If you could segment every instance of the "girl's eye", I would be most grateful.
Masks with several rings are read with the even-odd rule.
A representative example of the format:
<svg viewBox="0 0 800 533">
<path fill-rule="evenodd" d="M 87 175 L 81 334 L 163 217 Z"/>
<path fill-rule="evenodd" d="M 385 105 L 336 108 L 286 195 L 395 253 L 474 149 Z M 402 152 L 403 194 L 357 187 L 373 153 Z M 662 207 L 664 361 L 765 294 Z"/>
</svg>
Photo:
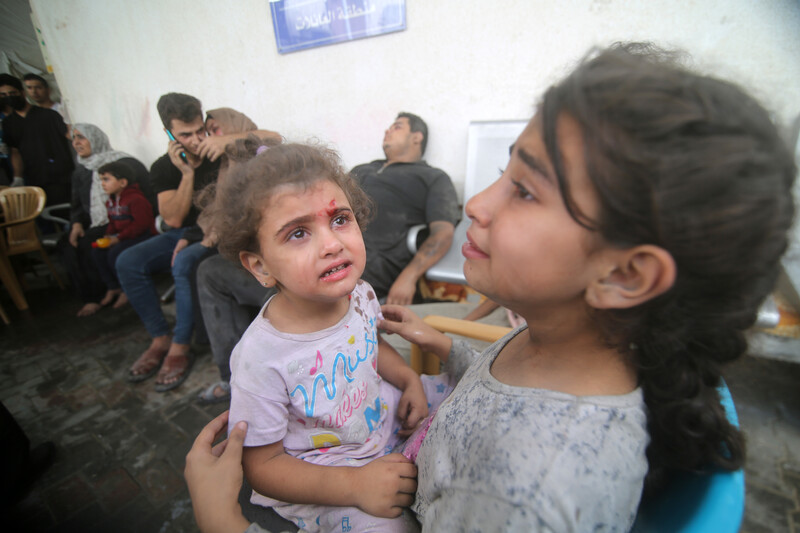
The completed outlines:
<svg viewBox="0 0 800 533">
<path fill-rule="evenodd" d="M 304 228 L 300 228 L 295 230 L 289 234 L 289 240 L 296 240 L 301 239 L 307 235 L 307 231 Z"/>
<path fill-rule="evenodd" d="M 522 199 L 528 199 L 535 200 L 535 198 L 521 183 L 511 180 L 514 187 L 514 194 Z"/>
<path fill-rule="evenodd" d="M 347 224 L 350 220 L 350 216 L 345 214 L 340 214 L 336 216 L 335 216 L 331 223 L 335 226 L 342 226 Z"/>
</svg>

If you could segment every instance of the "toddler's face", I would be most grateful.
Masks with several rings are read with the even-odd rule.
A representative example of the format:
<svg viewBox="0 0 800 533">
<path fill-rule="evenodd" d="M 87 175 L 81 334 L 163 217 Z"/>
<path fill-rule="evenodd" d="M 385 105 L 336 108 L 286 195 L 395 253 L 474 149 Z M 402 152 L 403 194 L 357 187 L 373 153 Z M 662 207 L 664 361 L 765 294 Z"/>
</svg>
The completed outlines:
<svg viewBox="0 0 800 533">
<path fill-rule="evenodd" d="M 258 236 L 266 278 L 260 280 L 272 285 L 279 282 L 282 292 L 308 301 L 323 302 L 334 301 L 351 293 L 364 270 L 366 259 L 365 248 L 360 229 L 344 193 L 336 184 L 327 180 L 321 180 L 307 188 L 287 184 L 276 189 L 265 208 Z"/>
<path fill-rule="evenodd" d="M 540 122 L 537 115 L 531 121 L 515 143 L 507 168 L 494 184 L 468 201 L 465 212 L 473 220 L 467 234 L 468 241 L 461 250 L 466 258 L 464 270 L 469 285 L 501 304 L 523 314 L 536 308 L 549 309 L 572 302 L 582 302 L 584 290 L 592 277 L 595 257 L 603 245 L 600 237 L 581 226 L 571 217 L 564 204 L 555 175 L 540 132 Z M 577 123 L 568 116 L 561 116 L 558 123 L 558 141 L 571 194 L 580 211 L 594 220 L 599 208 L 598 199 L 587 173 L 583 155 L 583 139 Z"/>
<path fill-rule="evenodd" d="M 121 192 L 126 186 L 127 182 L 119 180 L 114 176 L 107 173 L 105 173 L 100 175 L 101 186 L 106 194 L 111 195 L 115 195 Z"/>
</svg>

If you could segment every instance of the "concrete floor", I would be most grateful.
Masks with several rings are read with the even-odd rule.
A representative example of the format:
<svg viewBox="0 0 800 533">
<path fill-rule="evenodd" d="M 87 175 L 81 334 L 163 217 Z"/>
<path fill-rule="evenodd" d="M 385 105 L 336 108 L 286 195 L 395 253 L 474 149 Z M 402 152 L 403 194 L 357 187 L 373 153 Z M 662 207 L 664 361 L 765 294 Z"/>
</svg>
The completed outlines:
<svg viewBox="0 0 800 533">
<path fill-rule="evenodd" d="M 191 377 L 181 388 L 161 395 L 153 391 L 153 380 L 131 385 L 123 379 L 128 368 L 150 341 L 132 309 L 104 310 L 92 317 L 79 319 L 74 316 L 80 305 L 70 294 L 44 285 L 27 291 L 31 309 L 29 318 L 18 314 L 5 291 L 0 291 L 0 302 L 12 318 L 11 326 L 0 326 L 0 398 L 27 433 L 33 444 L 52 439 L 58 447 L 58 459 L 15 510 L 18 531 L 97 531 L 182 532 L 197 531 L 182 474 L 185 455 L 199 429 L 227 405 L 201 406 L 194 401 L 197 390 L 219 377 L 206 346 L 196 346 L 197 360 Z M 800 364 L 746 356 L 729 368 L 727 378 L 749 443 L 746 508 L 743 532 L 800 532 Z"/>
</svg>

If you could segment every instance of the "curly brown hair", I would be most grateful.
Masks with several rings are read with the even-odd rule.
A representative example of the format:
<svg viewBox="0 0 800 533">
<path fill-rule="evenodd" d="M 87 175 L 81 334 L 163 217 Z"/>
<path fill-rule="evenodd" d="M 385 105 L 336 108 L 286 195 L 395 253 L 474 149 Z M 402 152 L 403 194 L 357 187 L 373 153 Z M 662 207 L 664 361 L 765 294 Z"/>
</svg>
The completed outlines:
<svg viewBox="0 0 800 533">
<path fill-rule="evenodd" d="M 716 390 L 721 380 L 721 365 L 739 357 L 747 347 L 743 332 L 755 322 L 759 305 L 774 287 L 794 212 L 791 188 L 796 174 L 793 158 L 763 106 L 732 83 L 691 72 L 674 61 L 681 56 L 644 43 L 630 43 L 592 52 L 568 77 L 547 91 L 540 106 L 543 136 L 567 209 L 578 223 L 601 234 L 607 241 L 624 248 L 650 243 L 669 251 L 678 268 L 674 286 L 660 297 L 632 309 L 593 312 L 611 345 L 634 360 L 649 412 L 648 489 L 657 488 L 673 469 L 698 470 L 714 465 L 727 469 L 738 469 L 744 461 L 744 438 L 726 417 Z M 601 201 L 601 215 L 593 221 L 580 211 L 571 197 L 556 136 L 559 115 L 565 113 L 577 120 L 584 136 L 587 170 Z"/>
<path fill-rule="evenodd" d="M 204 194 L 208 198 L 213 198 L 204 209 L 204 214 L 219 237 L 218 251 L 228 259 L 239 265 L 239 251 L 260 252 L 258 234 L 264 207 L 275 189 L 281 185 L 290 184 L 307 188 L 322 180 L 332 181 L 344 192 L 359 226 L 363 230 L 370 217 L 372 205 L 371 201 L 354 180 L 343 168 L 339 155 L 332 149 L 319 145 L 291 143 L 281 144 L 278 140 L 261 139 L 252 134 L 228 146 L 226 153 L 232 166 L 226 179 Z"/>
</svg>

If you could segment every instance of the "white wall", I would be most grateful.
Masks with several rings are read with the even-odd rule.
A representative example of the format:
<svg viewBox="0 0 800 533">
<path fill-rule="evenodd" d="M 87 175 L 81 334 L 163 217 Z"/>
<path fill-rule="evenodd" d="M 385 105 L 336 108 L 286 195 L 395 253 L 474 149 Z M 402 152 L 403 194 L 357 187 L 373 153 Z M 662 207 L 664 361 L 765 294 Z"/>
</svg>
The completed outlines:
<svg viewBox="0 0 800 533">
<path fill-rule="evenodd" d="M 800 4 L 795 0 L 691 0 L 593 0 L 407 0 L 407 31 L 283 55 L 277 53 L 267 0 L 30 0 L 39 18 L 58 80 L 73 121 L 95 123 L 108 133 L 114 147 L 134 154 L 148 165 L 165 150 L 167 142 L 154 106 L 160 94 L 171 91 L 185 92 L 200 97 L 206 109 L 227 105 L 243 111 L 264 128 L 277 130 L 293 141 L 315 137 L 339 147 L 347 167 L 381 157 L 382 133 L 400 109 L 415 112 L 427 120 L 431 131 L 427 160 L 449 172 L 460 192 L 465 174 L 467 124 L 472 120 L 526 118 L 532 115 L 537 96 L 593 45 L 605 45 L 618 40 L 652 40 L 660 44 L 680 46 L 691 53 L 697 66 L 733 79 L 749 88 L 786 123 L 800 112 Z"/>
</svg>

